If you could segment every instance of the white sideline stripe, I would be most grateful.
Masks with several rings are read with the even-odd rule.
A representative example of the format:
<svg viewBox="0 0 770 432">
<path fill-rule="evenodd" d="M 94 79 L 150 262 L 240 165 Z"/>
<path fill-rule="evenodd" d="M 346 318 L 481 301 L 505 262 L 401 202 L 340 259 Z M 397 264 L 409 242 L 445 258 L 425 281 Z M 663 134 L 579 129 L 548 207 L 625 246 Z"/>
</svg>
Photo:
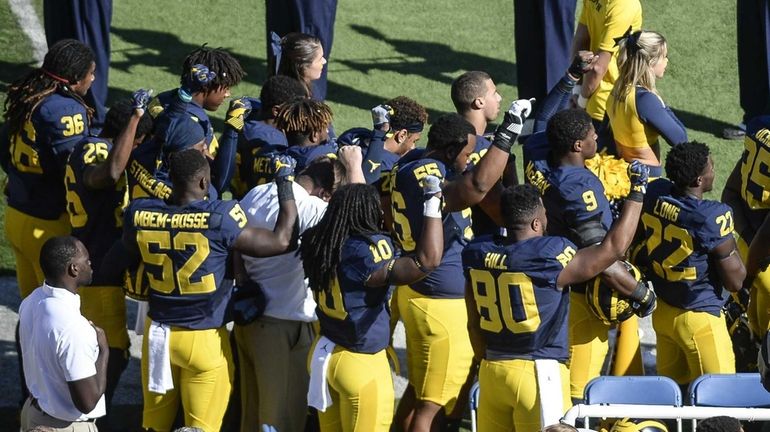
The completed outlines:
<svg viewBox="0 0 770 432">
<path fill-rule="evenodd" d="M 7 0 L 10 8 L 15 17 L 18 24 L 29 40 L 32 46 L 32 55 L 38 66 L 42 64 L 45 55 L 48 49 L 44 30 L 37 14 L 29 0 Z"/>
</svg>

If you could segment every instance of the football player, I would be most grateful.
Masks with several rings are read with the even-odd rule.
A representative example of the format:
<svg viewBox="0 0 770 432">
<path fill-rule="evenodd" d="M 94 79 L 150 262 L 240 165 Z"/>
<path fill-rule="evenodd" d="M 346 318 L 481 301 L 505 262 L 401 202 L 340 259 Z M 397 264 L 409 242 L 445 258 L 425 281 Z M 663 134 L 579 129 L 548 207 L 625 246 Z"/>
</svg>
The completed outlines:
<svg viewBox="0 0 770 432">
<path fill-rule="evenodd" d="M 43 282 L 44 277 L 39 265 L 40 247 L 51 237 L 69 234 L 71 228 L 66 209 L 66 201 L 63 181 L 66 161 L 75 144 L 89 134 L 89 124 L 93 111 L 83 99 L 95 78 L 94 56 L 90 48 L 75 40 L 67 39 L 55 43 L 45 56 L 43 64 L 9 86 L 4 115 L 7 123 L 7 137 L 3 138 L 2 165 L 8 176 L 5 233 L 15 256 L 17 281 L 22 299 Z"/>
<path fill-rule="evenodd" d="M 713 160 L 706 145 L 698 142 L 687 142 L 672 148 L 666 157 L 665 168 L 667 177 L 651 183 L 646 197 L 640 226 L 645 242 L 639 256 L 641 265 L 647 265 L 646 275 L 656 288 L 659 298 L 658 306 L 652 317 L 657 339 L 657 370 L 659 374 L 672 378 L 684 388 L 698 376 L 708 373 L 735 373 L 735 359 L 722 308 L 725 302 L 721 293 L 723 288 L 730 292 L 738 292 L 747 273 L 736 249 L 732 212 L 729 206 L 720 202 L 703 199 L 703 194 L 711 190 L 715 176 Z"/>
<path fill-rule="evenodd" d="M 398 309 L 405 327 L 407 343 L 409 386 L 400 403 L 396 417 L 397 426 L 410 431 L 428 431 L 441 411 L 451 412 L 460 397 L 460 391 L 466 380 L 473 356 L 468 335 L 460 252 L 473 235 L 470 218 L 470 206 L 486 200 L 500 211 L 495 189 L 507 162 L 512 147 L 531 108 L 529 100 L 515 101 L 496 132 L 493 144 L 485 155 L 468 175 L 463 175 L 469 156 L 475 147 L 476 133 L 472 125 L 457 114 L 444 115 L 434 123 L 428 134 L 428 143 L 424 152 L 411 152 L 398 162 L 398 168 L 392 176 L 391 198 L 392 202 L 393 226 L 399 248 L 408 253 L 415 250 L 415 240 L 422 234 L 422 192 L 420 181 L 430 174 L 445 181 L 442 188 L 445 201 L 444 211 L 444 255 L 440 267 L 419 283 L 397 286 Z"/>
<path fill-rule="evenodd" d="M 148 335 L 143 339 L 142 355 L 143 427 L 160 432 L 170 430 L 181 401 L 184 409 L 184 424 L 212 431 L 220 430 L 232 386 L 233 366 L 229 338 L 225 325 L 226 311 L 232 291 L 232 285 L 222 284 L 228 252 L 233 249 L 252 256 L 270 256 L 283 253 L 290 249 L 297 212 L 289 179 L 293 172 L 293 160 L 275 160 L 280 167 L 276 175 L 280 208 L 274 231 L 246 227 L 247 218 L 237 201 L 206 200 L 210 181 L 210 167 L 205 157 L 195 148 L 174 153 L 169 162 L 169 172 L 174 191 L 169 200 L 147 199 L 133 201 L 125 212 L 123 244 L 142 264 L 144 276 L 149 283 Z M 192 119 L 179 127 L 201 129 Z"/>
<path fill-rule="evenodd" d="M 392 285 L 415 283 L 424 278 L 440 264 L 443 248 L 443 234 L 439 178 L 427 175 L 423 180 L 424 201 L 422 234 L 412 254 L 398 257 L 390 237 L 380 229 L 382 225 L 379 195 L 374 187 L 367 185 L 344 185 L 333 195 L 323 219 L 303 236 L 301 254 L 310 287 L 316 294 L 320 333 L 316 343 L 328 352 L 327 382 L 321 384 L 329 387 L 331 398 L 329 407 L 318 407 L 321 431 L 389 431 L 393 415 L 394 392 L 391 372 L 386 351 L 390 341 L 388 294 Z"/>
<path fill-rule="evenodd" d="M 526 168 L 527 180 L 540 191 L 549 219 L 549 234 L 566 238 L 581 248 L 602 242 L 612 224 L 612 214 L 601 181 L 585 167 L 585 160 L 595 157 L 597 146 L 596 133 L 590 117 L 585 111 L 578 109 L 559 111 L 548 122 L 546 133 L 551 150 L 547 160 L 530 161 Z M 592 313 L 585 297 L 586 284 L 574 284 L 570 291 L 569 329 L 570 347 L 570 387 L 573 400 L 582 400 L 584 387 L 592 379 L 599 376 L 608 350 L 608 336 L 609 326 Z M 642 283 L 638 283 L 628 272 L 619 260 L 602 272 L 602 278 L 615 290 L 631 297 L 638 306 L 637 313 L 641 316 L 649 315 L 655 307 L 655 293 Z"/>
<path fill-rule="evenodd" d="M 760 116 L 749 121 L 744 140 L 744 151 L 726 182 L 722 195 L 722 201 L 733 209 L 735 232 L 738 249 L 747 269 L 746 287 L 750 288 L 750 299 L 748 303 L 748 315 L 750 328 L 754 334 L 760 337 L 770 328 L 770 274 L 762 262 L 766 258 L 767 230 L 759 228 L 766 224 L 770 208 L 770 178 L 765 174 L 770 156 L 770 116 Z"/>
<path fill-rule="evenodd" d="M 127 331 L 125 301 L 122 287 L 119 282 L 104 280 L 100 277 L 100 270 L 103 259 L 115 241 L 119 240 L 122 234 L 123 212 L 127 197 L 125 170 L 131 151 L 151 131 L 152 123 L 145 111 L 151 92 L 139 90 L 133 94 L 131 101 L 122 101 L 113 105 L 106 115 L 104 126 L 99 137 L 87 137 L 75 146 L 68 160 L 65 173 L 67 208 L 72 226 L 72 235 L 81 240 L 89 252 L 94 275 L 91 285 L 80 290 L 81 314 L 105 331 L 110 349 L 105 396 L 109 415 L 112 397 L 122 372 L 128 364 L 129 352 L 129 340 Z"/>
<path fill-rule="evenodd" d="M 254 174 L 258 166 L 256 162 L 255 154 L 264 147 L 273 145 L 284 148 L 288 146 L 285 135 L 275 127 L 275 118 L 282 104 L 306 96 L 306 89 L 299 81 L 285 76 L 273 76 L 264 83 L 260 91 L 259 110 L 254 109 L 251 114 L 245 117 L 241 132 L 237 137 L 236 172 L 232 183 L 234 196 L 239 199 L 258 184 Z M 257 100 L 249 100 L 252 108 L 256 108 Z M 244 103 L 243 99 L 238 99 L 230 104 Z M 226 130 L 222 138 L 223 144 L 228 135 Z M 267 179 L 261 177 L 263 182 L 267 182 Z M 229 111 L 233 113 L 233 106 Z"/>
<path fill-rule="evenodd" d="M 302 98 L 289 101 L 281 105 L 276 114 L 274 121 L 274 126 L 285 134 L 287 145 L 276 143 L 264 146 L 256 152 L 253 162 L 252 180 L 257 186 L 273 180 L 273 168 L 270 163 L 271 158 L 278 154 L 286 154 L 297 160 L 297 168 L 299 172 L 313 160 L 321 156 L 336 157 L 337 148 L 328 142 L 329 136 L 328 130 L 333 118 L 331 110 L 325 103 L 306 98 Z"/>
<path fill-rule="evenodd" d="M 466 294 L 470 332 L 482 335 L 472 339 L 481 343 L 474 347 L 477 356 L 483 357 L 479 371 L 480 395 L 478 418 L 479 431 L 532 431 L 541 429 L 541 399 L 555 410 L 544 409 L 546 420 L 557 419 L 571 406 L 568 387 L 569 378 L 566 364 L 569 354 L 566 316 L 571 300 L 567 286 L 593 278 L 622 257 L 632 241 L 637 224 L 647 178 L 647 167 L 635 162 L 628 170 L 634 186 L 619 220 L 614 223 L 602 242 L 581 249 L 565 237 L 544 236 L 548 225 L 546 211 L 537 189 L 531 185 L 514 186 L 504 192 L 501 200 L 507 237 L 486 236 L 475 239 L 462 253 L 467 278 Z"/>
</svg>

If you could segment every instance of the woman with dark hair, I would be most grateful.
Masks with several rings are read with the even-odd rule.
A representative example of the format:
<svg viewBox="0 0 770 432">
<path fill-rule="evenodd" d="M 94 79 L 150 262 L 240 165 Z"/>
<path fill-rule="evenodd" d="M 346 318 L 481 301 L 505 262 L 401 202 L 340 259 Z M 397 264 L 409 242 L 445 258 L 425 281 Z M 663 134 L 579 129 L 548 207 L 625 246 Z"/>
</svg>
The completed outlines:
<svg viewBox="0 0 770 432">
<path fill-rule="evenodd" d="M 324 52 L 320 39 L 307 34 L 294 32 L 288 34 L 280 40 L 280 44 L 274 44 L 273 50 L 276 55 L 275 60 L 276 64 L 269 70 L 275 71 L 274 75 L 283 75 L 291 77 L 303 83 L 307 90 L 308 95 L 313 96 L 311 83 L 321 78 L 323 68 L 327 61 L 324 56 Z"/>
<path fill-rule="evenodd" d="M 413 283 L 424 278 L 440 263 L 443 252 L 443 229 L 441 215 L 441 190 L 438 177 L 428 176 L 423 179 L 424 207 L 424 228 L 413 254 L 397 257 L 390 237 L 382 231 L 382 215 L 378 191 L 372 185 L 358 184 L 343 185 L 332 197 L 323 219 L 304 234 L 300 252 L 310 287 L 316 294 L 320 331 L 311 361 L 309 404 L 318 408 L 322 431 L 339 430 L 388 431 L 393 417 L 394 392 L 391 373 L 386 353 L 390 338 L 390 319 L 389 298 L 390 286 Z M 321 402 L 311 395 L 328 393 L 330 397 Z M 316 366 L 318 358 L 324 366 Z"/>
</svg>

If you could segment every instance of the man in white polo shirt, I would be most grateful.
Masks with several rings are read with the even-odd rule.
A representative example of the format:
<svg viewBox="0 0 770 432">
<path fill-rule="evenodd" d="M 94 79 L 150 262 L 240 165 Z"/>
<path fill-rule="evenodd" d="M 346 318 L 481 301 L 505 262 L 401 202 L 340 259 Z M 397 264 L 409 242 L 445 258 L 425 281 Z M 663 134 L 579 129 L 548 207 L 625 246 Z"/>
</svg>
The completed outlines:
<svg viewBox="0 0 770 432">
<path fill-rule="evenodd" d="M 21 412 L 21 429 L 25 430 L 38 426 L 48 426 L 55 430 L 80 431 L 97 431 L 94 420 L 106 414 L 104 396 L 109 349 L 106 337 L 102 329 L 94 326 L 80 314 L 79 287 L 91 283 L 92 271 L 88 251 L 82 243 L 72 236 L 50 238 L 41 249 L 40 262 L 45 278 L 45 282 L 22 302 L 19 309 L 20 323 L 20 339 L 25 378 L 30 394 Z"/>
<path fill-rule="evenodd" d="M 246 432 L 267 424 L 282 432 L 304 431 L 308 383 L 307 358 L 314 336 L 311 323 L 317 320 L 315 313 L 316 304 L 306 282 L 301 260 L 295 251 L 269 258 L 242 257 L 248 277 L 260 285 L 266 300 L 264 315 L 246 326 L 235 325 L 235 330 L 240 368 L 241 406 L 241 431 Z M 345 146 L 340 149 L 337 160 L 322 158 L 311 162 L 297 178 L 293 186 L 298 213 L 299 234 L 317 224 L 325 212 L 328 200 L 338 185 L 345 183 L 363 183 L 361 147 Z M 273 184 L 269 183 L 253 188 L 240 202 L 247 215 L 249 226 L 271 229 L 275 225 L 278 208 L 277 192 Z"/>
</svg>

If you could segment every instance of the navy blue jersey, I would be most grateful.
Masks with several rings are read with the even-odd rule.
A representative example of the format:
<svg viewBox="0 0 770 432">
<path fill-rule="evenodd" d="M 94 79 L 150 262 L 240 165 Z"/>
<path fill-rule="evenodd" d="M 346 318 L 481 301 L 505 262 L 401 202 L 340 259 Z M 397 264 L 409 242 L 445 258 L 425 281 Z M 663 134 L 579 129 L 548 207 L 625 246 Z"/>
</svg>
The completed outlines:
<svg viewBox="0 0 770 432">
<path fill-rule="evenodd" d="M 68 160 L 65 176 L 67 207 L 72 227 L 72 234 L 83 242 L 89 252 L 94 274 L 98 274 L 102 259 L 116 240 L 121 238 L 123 224 L 123 208 L 128 204 L 127 188 L 125 175 L 113 186 L 102 189 L 92 189 L 86 186 L 84 177 L 87 170 L 105 162 L 112 147 L 112 143 L 100 138 L 88 137 L 76 145 Z M 100 285 L 102 281 L 94 280 L 93 285 Z"/>
<path fill-rule="evenodd" d="M 543 131 L 532 134 L 526 141 L 523 146 L 523 162 L 525 167 L 527 167 L 531 161 L 547 160 L 550 152 L 550 147 L 548 142 L 546 133 Z"/>
<path fill-rule="evenodd" d="M 373 185 L 379 190 L 381 195 L 390 195 L 390 180 L 393 170 L 400 158 L 397 154 L 385 150 L 382 155 L 383 156 L 378 166 L 373 166 L 374 162 L 368 159 L 364 162 L 370 166 L 364 166 L 364 169 L 369 169 L 376 170 L 378 167 L 380 170 L 380 177 L 374 181 Z"/>
<path fill-rule="evenodd" d="M 351 351 L 363 353 L 376 353 L 388 347 L 390 336 L 390 312 L 388 307 L 389 287 L 366 287 L 365 282 L 371 274 L 389 263 L 395 256 L 390 238 L 385 235 L 378 234 L 367 237 L 361 236 L 352 236 L 346 240 L 341 249 L 340 260 L 336 270 L 336 277 L 332 279 L 329 291 L 316 292 L 317 310 L 322 335 Z"/>
<path fill-rule="evenodd" d="M 476 135 L 476 144 L 473 152 L 469 155 L 466 170 L 472 169 L 481 159 L 487 152 L 491 145 L 491 141 L 484 136 L 480 135 Z"/>
<path fill-rule="evenodd" d="M 186 110 L 192 119 L 200 125 L 204 132 L 205 140 L 212 155 L 216 155 L 218 145 L 211 122 L 204 108 L 192 101 L 186 105 Z M 178 89 L 172 89 L 158 94 L 151 104 L 149 109 L 153 117 L 157 118 L 163 110 L 167 108 L 178 99 Z"/>
<path fill-rule="evenodd" d="M 325 144 L 309 146 L 292 146 L 287 149 L 285 153 L 295 159 L 297 163 L 295 172 L 299 173 L 309 164 L 314 160 L 323 157 L 336 158 L 337 148 L 334 144 L 325 143 Z"/>
<path fill-rule="evenodd" d="M 720 202 L 700 199 L 687 195 L 682 195 L 675 191 L 673 183 L 666 179 L 659 179 L 649 185 L 645 198 L 641 220 L 644 229 L 645 249 L 640 255 L 641 264 L 647 266 L 646 275 L 653 284 L 659 298 L 676 307 L 688 310 L 705 311 L 718 315 L 724 303 L 722 296 L 722 284 L 714 270 L 709 268 L 709 252 L 724 242 L 734 238 L 733 219 L 730 207 Z"/>
<path fill-rule="evenodd" d="M 270 156 L 264 157 L 271 152 L 261 153 L 262 148 L 285 150 L 288 146 L 285 135 L 278 129 L 261 121 L 252 120 L 246 122 L 238 141 L 236 157 L 236 176 L 234 180 L 234 193 L 240 197 L 256 186 L 272 180 L 272 174 L 269 164 Z"/>
<path fill-rule="evenodd" d="M 174 206 L 157 199 L 142 199 L 131 202 L 125 213 L 124 227 L 129 238 L 135 241 L 141 255 L 142 275 L 149 285 L 149 317 L 160 323 L 191 329 L 205 329 L 218 328 L 224 324 L 226 309 L 232 292 L 231 287 L 221 286 L 226 268 L 226 261 L 229 250 L 247 223 L 247 217 L 236 200 L 210 201 L 206 200 L 196 201 L 183 206 Z"/>
<path fill-rule="evenodd" d="M 7 189 L 8 205 L 24 213 L 38 218 L 51 220 L 58 219 L 66 210 L 65 190 L 63 181 L 67 159 L 75 145 L 89 133 L 88 115 L 85 107 L 78 101 L 61 93 L 54 93 L 42 100 L 33 112 L 29 120 L 25 121 L 21 131 L 10 138 L 10 162 L 8 170 L 8 184 Z"/>
<path fill-rule="evenodd" d="M 423 194 L 420 181 L 428 175 L 433 175 L 441 179 L 450 178 L 454 175 L 441 161 L 428 158 L 413 160 L 402 165 L 403 158 L 398 163 L 398 168 L 392 178 L 391 207 L 393 218 L 393 227 L 399 247 L 406 252 L 414 251 L 423 229 Z M 410 286 L 417 292 L 435 298 L 464 298 L 464 280 L 462 276 L 461 253 L 463 248 L 473 237 L 471 226 L 471 209 L 443 214 L 444 238 L 444 252 L 440 266 L 424 279 Z M 411 152 L 404 157 L 410 157 Z"/>
<path fill-rule="evenodd" d="M 506 245 L 502 237 L 485 236 L 475 240 L 466 247 L 462 255 L 465 272 L 472 289 L 480 319 L 480 327 L 486 341 L 487 350 L 486 358 L 492 360 L 521 358 L 526 359 L 554 359 L 564 362 L 568 357 L 568 328 L 569 290 L 558 290 L 556 282 L 560 273 L 575 255 L 577 247 L 567 239 L 560 237 L 537 237 Z"/>
<path fill-rule="evenodd" d="M 548 219 L 547 234 L 567 238 L 581 247 L 585 247 L 602 240 L 592 238 L 586 245 L 576 234 L 575 229 L 587 221 L 596 220 L 600 222 L 605 230 L 609 230 L 612 224 L 612 215 L 609 203 L 604 193 L 604 188 L 598 177 L 584 167 L 566 166 L 553 166 L 542 160 L 537 161 L 530 161 L 525 170 L 527 181 L 534 185 L 541 192 Z"/>
</svg>

